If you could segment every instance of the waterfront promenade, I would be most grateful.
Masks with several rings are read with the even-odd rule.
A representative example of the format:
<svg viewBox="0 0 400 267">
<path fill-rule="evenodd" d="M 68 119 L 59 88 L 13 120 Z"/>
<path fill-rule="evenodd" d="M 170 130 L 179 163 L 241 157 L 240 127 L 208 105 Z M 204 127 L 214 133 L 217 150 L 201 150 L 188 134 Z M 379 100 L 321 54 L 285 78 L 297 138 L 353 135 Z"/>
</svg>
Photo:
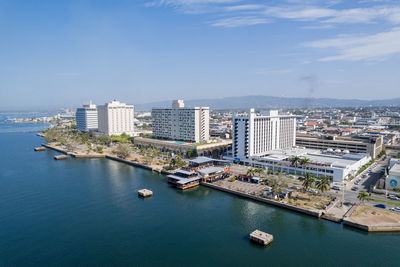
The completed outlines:
<svg viewBox="0 0 400 267">
<path fill-rule="evenodd" d="M 269 199 L 262 197 L 262 193 L 264 186 L 237 181 L 231 182 L 227 179 L 213 183 L 202 182 L 201 185 L 245 198 L 253 200 L 304 214 L 338 223 L 342 222 L 348 226 L 357 228 L 362 230 L 378 232 L 383 231 L 400 231 L 400 215 L 398 222 L 394 221 L 388 226 L 381 220 L 375 222 L 373 218 L 368 220 L 355 222 L 351 219 L 351 214 L 354 210 L 352 205 L 348 206 L 343 206 L 339 204 L 339 199 L 336 198 L 324 203 L 323 197 L 322 199 L 313 202 L 319 204 L 314 207 L 306 204 L 302 206 L 294 205 L 285 201 Z M 151 166 L 138 162 L 138 159 L 130 157 L 126 159 L 123 159 L 111 153 L 104 153 L 100 154 L 95 152 L 87 153 L 68 152 L 53 144 L 41 144 L 44 146 L 64 154 L 66 154 L 76 158 L 105 158 L 133 166 L 153 171 L 167 175 L 172 173 L 172 172 L 164 170 L 158 166 Z M 375 216 L 371 212 L 368 217 Z M 362 224 L 366 221 L 370 224 Z"/>
</svg>

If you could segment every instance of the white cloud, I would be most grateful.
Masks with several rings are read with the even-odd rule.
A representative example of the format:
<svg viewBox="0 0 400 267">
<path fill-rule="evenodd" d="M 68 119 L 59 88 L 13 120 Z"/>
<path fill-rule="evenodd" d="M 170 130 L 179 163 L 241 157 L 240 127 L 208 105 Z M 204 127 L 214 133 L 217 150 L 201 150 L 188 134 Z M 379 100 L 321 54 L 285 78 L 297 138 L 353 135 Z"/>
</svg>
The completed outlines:
<svg viewBox="0 0 400 267">
<path fill-rule="evenodd" d="M 265 18 L 249 17 L 233 17 L 231 18 L 221 19 L 211 23 L 212 26 L 229 27 L 235 27 L 253 25 L 270 23 L 271 21 Z"/>
<path fill-rule="evenodd" d="M 357 3 L 361 7 L 349 8 L 337 8 L 336 5 L 342 1 L 338 0 L 332 0 L 328 1 L 316 0 L 286 0 L 286 3 L 279 5 L 262 4 L 241 0 L 157 0 L 149 3 L 150 6 L 170 6 L 186 13 L 216 13 L 220 18 L 210 25 L 226 27 L 226 23 L 222 22 L 238 21 L 237 26 L 244 26 L 246 21 L 251 25 L 260 24 L 255 22 L 265 23 L 280 19 L 297 21 L 310 22 L 311 25 L 304 25 L 310 29 L 325 29 L 330 27 L 320 25 L 349 24 L 364 24 L 384 22 L 392 24 L 400 24 L 400 2 L 386 2 L 384 6 L 380 0 L 376 5 L 374 1 L 367 3 Z M 233 27 L 234 23 L 229 23 Z M 240 24 L 238 19 L 240 17 Z"/>
<path fill-rule="evenodd" d="M 306 43 L 305 46 L 314 48 L 327 49 L 336 49 L 337 55 L 321 58 L 320 61 L 335 61 L 339 60 L 352 61 L 361 61 L 359 60 L 370 61 L 383 60 L 395 55 L 400 54 L 400 28 L 394 28 L 389 31 L 383 32 L 377 34 L 360 36 L 340 36 L 335 38 L 322 40 Z"/>
</svg>

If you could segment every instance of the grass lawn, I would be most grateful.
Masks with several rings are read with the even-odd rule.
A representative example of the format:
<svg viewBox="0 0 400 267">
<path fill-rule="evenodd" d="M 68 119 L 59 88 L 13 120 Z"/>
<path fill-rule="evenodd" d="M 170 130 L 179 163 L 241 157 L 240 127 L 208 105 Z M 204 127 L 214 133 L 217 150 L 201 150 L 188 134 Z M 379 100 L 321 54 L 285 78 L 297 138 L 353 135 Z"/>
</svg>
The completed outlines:
<svg viewBox="0 0 400 267">
<path fill-rule="evenodd" d="M 376 199 L 370 198 L 369 200 L 374 202 L 381 203 L 389 205 L 396 206 L 400 207 L 400 203 L 391 201 L 383 200 Z"/>
</svg>

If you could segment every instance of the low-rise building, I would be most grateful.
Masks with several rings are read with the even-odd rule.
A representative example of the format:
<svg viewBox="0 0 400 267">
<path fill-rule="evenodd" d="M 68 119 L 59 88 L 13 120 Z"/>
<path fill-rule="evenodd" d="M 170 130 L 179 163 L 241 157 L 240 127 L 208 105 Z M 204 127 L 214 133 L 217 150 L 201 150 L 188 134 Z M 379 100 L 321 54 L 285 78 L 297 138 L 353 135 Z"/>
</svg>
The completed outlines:
<svg viewBox="0 0 400 267">
<path fill-rule="evenodd" d="M 359 169 L 370 161 L 371 157 L 367 154 L 363 153 L 355 154 L 350 154 L 334 152 L 324 152 L 317 150 L 302 148 L 288 148 L 268 152 L 261 156 L 256 156 L 246 159 L 241 159 L 239 163 L 255 167 L 259 167 L 268 169 L 274 172 L 280 172 L 288 174 L 303 175 L 308 172 L 315 177 L 325 176 L 332 179 L 335 182 L 342 183 L 345 179 L 355 175 Z M 295 157 L 308 160 L 303 165 L 300 161 L 294 164 L 292 160 Z"/>
<path fill-rule="evenodd" d="M 299 146 L 312 149 L 325 150 L 331 149 L 335 150 L 348 151 L 351 153 L 368 153 L 373 159 L 382 151 L 383 147 L 383 137 L 376 135 L 369 135 L 365 136 L 361 135 L 349 137 L 333 136 L 331 135 L 315 136 L 304 134 L 297 134 L 296 139 L 296 145 Z"/>
<path fill-rule="evenodd" d="M 395 188 L 400 189 L 400 163 L 395 163 L 390 167 L 389 172 L 385 180 L 385 188 L 389 190 L 391 190 Z"/>
</svg>

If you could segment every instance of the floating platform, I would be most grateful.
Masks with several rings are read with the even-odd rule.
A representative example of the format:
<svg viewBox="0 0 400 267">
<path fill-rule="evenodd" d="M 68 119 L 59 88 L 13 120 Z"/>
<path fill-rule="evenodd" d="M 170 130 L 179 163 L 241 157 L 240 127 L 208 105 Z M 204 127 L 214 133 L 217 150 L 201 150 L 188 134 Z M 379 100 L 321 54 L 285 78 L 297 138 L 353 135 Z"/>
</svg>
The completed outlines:
<svg viewBox="0 0 400 267">
<path fill-rule="evenodd" d="M 273 235 L 263 232 L 259 230 L 254 230 L 250 235 L 250 240 L 261 245 L 267 246 L 269 244 L 274 240 Z"/>
<path fill-rule="evenodd" d="M 57 155 L 53 157 L 55 158 L 53 159 L 57 160 L 60 160 L 67 159 L 67 155 Z"/>
<path fill-rule="evenodd" d="M 151 190 L 145 189 L 140 189 L 142 190 L 138 190 L 138 196 L 143 197 L 149 197 L 153 195 L 153 192 Z"/>
<path fill-rule="evenodd" d="M 47 149 L 44 147 L 36 147 L 35 146 L 34 151 L 44 151 Z"/>
</svg>

